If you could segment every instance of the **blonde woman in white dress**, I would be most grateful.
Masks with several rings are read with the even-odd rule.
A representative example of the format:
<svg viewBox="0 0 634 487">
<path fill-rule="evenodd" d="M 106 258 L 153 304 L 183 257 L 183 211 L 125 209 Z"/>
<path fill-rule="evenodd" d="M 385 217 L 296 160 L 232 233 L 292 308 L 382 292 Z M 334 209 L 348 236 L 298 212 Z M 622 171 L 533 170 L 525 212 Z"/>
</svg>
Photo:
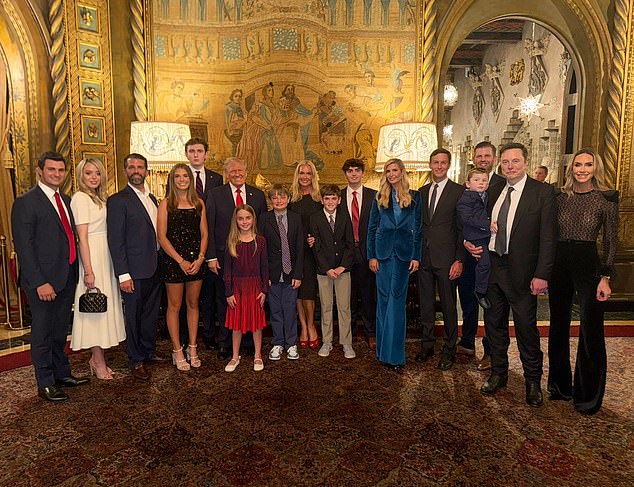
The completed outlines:
<svg viewBox="0 0 634 487">
<path fill-rule="evenodd" d="M 113 379 L 112 371 L 105 362 L 104 350 L 117 345 L 126 338 L 123 312 L 118 283 L 115 277 L 107 242 L 106 209 L 106 171 L 101 161 L 94 159 L 84 159 L 78 165 L 76 171 L 79 189 L 72 198 L 71 207 L 76 224 L 80 259 L 79 280 L 75 297 L 73 326 L 71 344 L 72 350 L 91 349 L 93 355 L 89 361 L 91 373 L 103 380 Z M 86 290 L 97 288 L 108 297 L 107 311 L 103 313 L 83 313 L 79 311 L 79 298 Z"/>
</svg>

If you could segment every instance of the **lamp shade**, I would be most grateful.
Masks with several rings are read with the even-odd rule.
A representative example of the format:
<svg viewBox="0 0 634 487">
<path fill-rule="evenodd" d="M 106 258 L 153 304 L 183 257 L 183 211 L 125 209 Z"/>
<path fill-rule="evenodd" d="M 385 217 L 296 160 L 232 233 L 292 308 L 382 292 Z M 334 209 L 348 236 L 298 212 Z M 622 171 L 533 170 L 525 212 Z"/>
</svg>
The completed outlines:
<svg viewBox="0 0 634 487">
<path fill-rule="evenodd" d="M 376 161 L 376 170 L 382 173 L 384 164 L 390 159 L 395 158 L 402 160 L 407 170 L 420 171 L 428 171 L 428 164 L 431 152 L 437 148 L 437 134 L 435 125 L 430 123 L 416 122 L 403 122 L 385 125 L 380 129 Z"/>
<path fill-rule="evenodd" d="M 458 91 L 454 84 L 450 81 L 444 86 L 444 90 L 443 97 L 444 105 L 446 108 L 450 108 L 454 107 L 458 100 L 458 95 L 459 97 Z"/>
<path fill-rule="evenodd" d="M 188 162 L 185 153 L 185 143 L 191 138 L 189 126 L 181 123 L 146 121 L 136 121 L 131 124 L 130 153 L 138 153 L 145 156 L 149 162 L 165 163 Z"/>
</svg>

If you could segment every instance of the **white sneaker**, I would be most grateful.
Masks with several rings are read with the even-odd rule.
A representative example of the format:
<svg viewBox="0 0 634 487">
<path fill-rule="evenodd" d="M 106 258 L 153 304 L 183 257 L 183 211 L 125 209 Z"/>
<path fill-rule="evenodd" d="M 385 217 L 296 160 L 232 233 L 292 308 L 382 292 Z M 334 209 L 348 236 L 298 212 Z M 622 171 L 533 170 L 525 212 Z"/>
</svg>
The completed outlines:
<svg viewBox="0 0 634 487">
<path fill-rule="evenodd" d="M 323 343 L 323 344 L 318 353 L 319 356 L 324 357 L 328 357 L 333 347 L 331 343 Z"/>
<path fill-rule="evenodd" d="M 299 359 L 299 356 L 296 345 L 289 347 L 287 351 L 287 359 L 291 360 L 295 360 Z"/>
<path fill-rule="evenodd" d="M 281 356 L 283 351 L 283 347 L 281 346 L 273 346 L 269 354 L 269 360 L 273 361 L 277 361 L 281 359 Z"/>
<path fill-rule="evenodd" d="M 356 354 L 352 346 L 353 345 L 343 345 L 344 357 L 347 359 L 352 359 L 356 358 Z"/>
</svg>

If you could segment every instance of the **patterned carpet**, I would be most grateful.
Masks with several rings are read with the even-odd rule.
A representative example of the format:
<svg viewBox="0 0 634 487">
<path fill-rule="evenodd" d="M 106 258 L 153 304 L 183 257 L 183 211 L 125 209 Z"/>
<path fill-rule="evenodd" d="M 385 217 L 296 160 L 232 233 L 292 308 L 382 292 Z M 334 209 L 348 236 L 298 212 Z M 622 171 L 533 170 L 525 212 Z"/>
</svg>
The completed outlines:
<svg viewBox="0 0 634 487">
<path fill-rule="evenodd" d="M 475 363 L 463 356 L 449 373 L 437 370 L 434 363 L 421 366 L 411 361 L 402 376 L 378 365 L 364 342 L 355 342 L 358 358 L 346 361 L 338 346 L 328 358 L 318 357 L 315 351 L 304 352 L 300 361 L 267 362 L 264 372 L 253 372 L 251 359 L 245 358 L 234 374 L 227 374 L 213 353 L 201 351 L 202 369 L 180 374 L 169 364 L 154 365 L 150 383 L 135 382 L 125 371 L 125 355 L 120 349 L 108 353 L 117 376 L 110 384 L 94 380 L 87 386 L 68 390 L 71 400 L 54 406 L 37 399 L 32 369 L 27 367 L 0 374 L 0 486 L 231 486 L 254 485 L 411 486 L 442 485 L 475 486 L 579 486 L 634 485 L 634 338 L 609 338 L 608 343 L 609 371 L 604 408 L 594 417 L 579 416 L 568 403 L 548 402 L 538 411 L 525 406 L 522 378 L 514 342 L 511 346 L 511 374 L 507 390 L 490 399 L 477 392 L 486 374 L 475 371 Z M 88 373 L 86 352 L 72 356 L 76 376 Z M 418 344 L 408 342 L 408 357 L 413 358 Z M 168 352 L 169 342 L 159 342 L 160 350 Z"/>
</svg>

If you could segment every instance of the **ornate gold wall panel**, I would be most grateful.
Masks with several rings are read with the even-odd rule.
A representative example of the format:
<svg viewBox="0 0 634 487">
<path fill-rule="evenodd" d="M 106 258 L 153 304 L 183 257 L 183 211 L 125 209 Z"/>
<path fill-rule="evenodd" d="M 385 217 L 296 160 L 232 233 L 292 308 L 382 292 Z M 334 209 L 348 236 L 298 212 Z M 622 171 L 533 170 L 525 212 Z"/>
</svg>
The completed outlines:
<svg viewBox="0 0 634 487">
<path fill-rule="evenodd" d="M 118 186 L 117 178 L 113 102 L 112 69 L 110 35 L 110 17 L 107 1 L 87 0 L 66 0 L 64 4 L 65 47 L 66 45 L 65 62 L 67 71 L 70 136 L 71 160 L 76 164 L 82 159 L 87 157 L 100 158 L 106 167 L 108 179 L 108 192 L 115 192 Z"/>
</svg>

